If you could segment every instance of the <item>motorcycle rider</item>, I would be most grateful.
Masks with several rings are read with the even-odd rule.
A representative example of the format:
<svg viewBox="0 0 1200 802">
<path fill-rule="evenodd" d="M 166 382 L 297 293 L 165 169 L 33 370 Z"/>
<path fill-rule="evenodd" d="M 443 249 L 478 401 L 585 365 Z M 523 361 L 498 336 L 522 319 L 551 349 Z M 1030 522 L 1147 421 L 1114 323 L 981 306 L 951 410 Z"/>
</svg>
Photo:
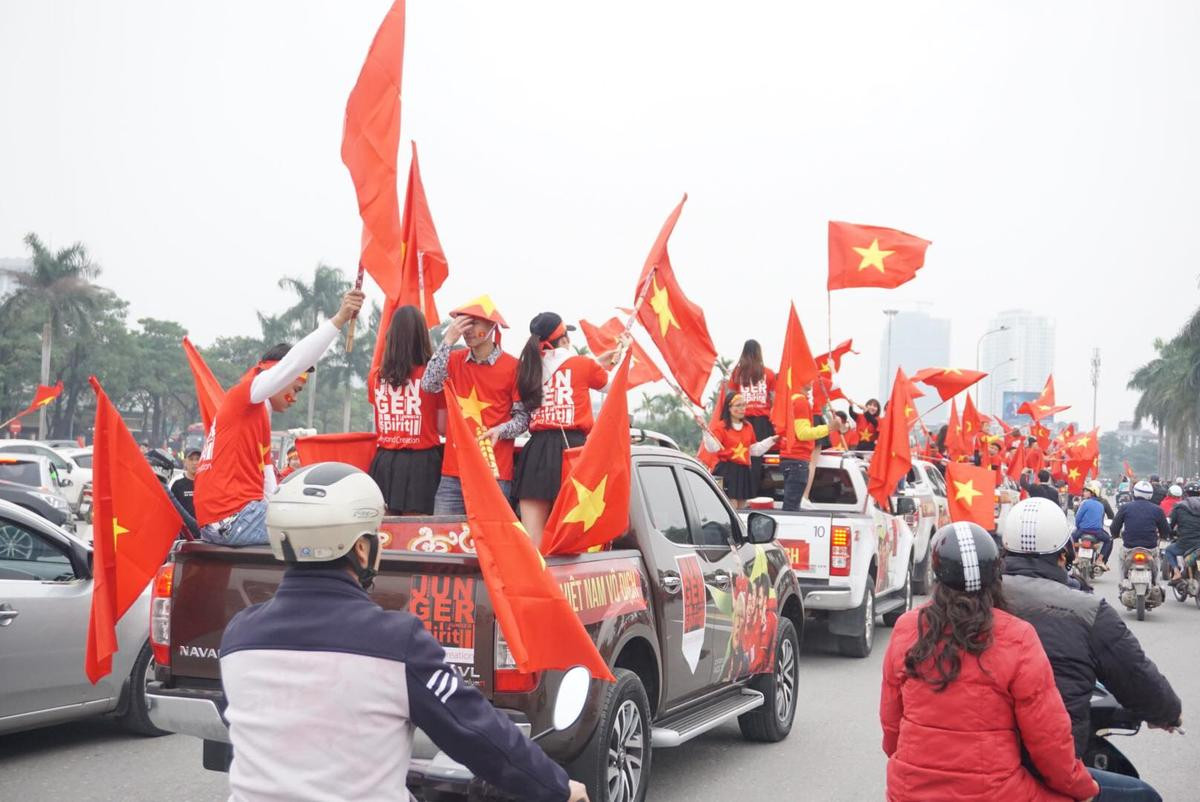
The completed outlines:
<svg viewBox="0 0 1200 802">
<path fill-rule="evenodd" d="M 1113 547 L 1112 537 L 1104 528 L 1105 518 L 1112 519 L 1115 514 L 1103 496 L 1099 483 L 1094 480 L 1087 483 L 1084 488 L 1084 498 L 1075 511 L 1075 531 L 1071 537 L 1076 543 L 1082 534 L 1090 534 L 1102 541 L 1103 545 L 1097 563 L 1107 571 L 1107 563 Z"/>
<path fill-rule="evenodd" d="M 1160 505 L 1162 501 L 1168 494 L 1168 486 L 1162 482 L 1158 474 L 1150 475 L 1149 482 L 1153 492 L 1151 498 L 1152 502 L 1156 505 Z"/>
<path fill-rule="evenodd" d="M 1178 538 L 1164 549 L 1164 561 L 1171 569 L 1170 582 L 1176 582 L 1181 578 L 1180 559 L 1195 549 L 1200 549 L 1200 482 L 1193 481 L 1187 483 L 1184 488 L 1185 498 L 1173 508 L 1168 524 Z"/>
<path fill-rule="evenodd" d="M 1059 493 L 1052 483 L 1052 476 L 1050 471 L 1043 469 L 1037 472 L 1037 483 L 1032 482 L 1030 478 L 1033 474 L 1032 470 L 1027 469 L 1022 474 L 1020 480 L 1020 488 L 1026 492 L 1029 497 L 1040 497 L 1049 500 L 1058 505 L 1060 501 Z"/>
<path fill-rule="evenodd" d="M 239 611 L 227 625 L 220 646 L 221 676 L 228 702 L 226 713 L 234 755 L 230 770 L 231 800 L 410 799 L 405 785 L 411 756 L 413 727 L 420 727 L 445 753 L 488 782 L 521 799 L 569 802 L 588 799 L 585 791 L 446 663 L 444 650 L 412 613 L 384 610 L 367 596 L 381 557 L 379 529 L 384 513 L 384 498 L 371 476 L 344 463 L 317 463 L 293 472 L 268 500 L 266 526 L 272 553 L 288 565 L 274 598 Z"/>
<path fill-rule="evenodd" d="M 1181 725 L 1181 701 L 1116 611 L 1101 598 L 1069 589 L 1066 567 L 1074 553 L 1065 515 L 1057 505 L 1040 498 L 1031 498 L 1014 505 L 1001 526 L 1005 550 L 1003 590 L 1009 611 L 1033 625 L 1049 658 L 1059 690 L 1072 721 L 1076 755 L 1083 756 L 1090 736 L 1090 699 L 1097 680 L 1102 683 L 1122 705 L 1157 729 L 1173 730 Z M 1103 793 L 1115 783 L 1124 783 L 1123 788 L 1143 790 L 1143 796 L 1126 798 L 1160 799 L 1150 786 L 1141 781 L 1092 770 Z"/>
<path fill-rule="evenodd" d="M 1133 488 L 1134 500 L 1119 509 L 1113 519 L 1111 533 L 1113 539 L 1123 538 L 1123 564 L 1128 562 L 1127 556 L 1132 548 L 1141 548 L 1157 550 L 1159 538 L 1170 539 L 1170 530 L 1166 517 L 1160 506 L 1153 501 L 1154 489 L 1148 481 L 1139 481 Z"/>
</svg>

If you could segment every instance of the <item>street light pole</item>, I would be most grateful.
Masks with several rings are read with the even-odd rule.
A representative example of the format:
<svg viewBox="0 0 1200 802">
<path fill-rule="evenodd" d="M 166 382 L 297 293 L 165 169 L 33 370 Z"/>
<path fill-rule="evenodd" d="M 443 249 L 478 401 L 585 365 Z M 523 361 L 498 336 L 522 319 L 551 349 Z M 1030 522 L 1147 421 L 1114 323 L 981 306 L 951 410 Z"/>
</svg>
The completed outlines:
<svg viewBox="0 0 1200 802">
<path fill-rule="evenodd" d="M 1091 362 L 1091 380 L 1093 388 L 1093 430 L 1097 425 L 1097 409 L 1098 387 L 1099 374 L 1101 362 L 1099 349 L 1094 347 Z"/>
<path fill-rule="evenodd" d="M 982 342 L 985 338 L 993 334 L 1005 331 L 1009 328 L 1007 325 L 1002 325 L 997 328 L 985 332 L 977 339 L 976 359 L 975 368 L 978 372 L 980 363 L 980 350 Z M 989 396 L 994 387 L 994 379 L 992 379 L 989 371 Z M 978 385 L 975 386 L 975 402 L 977 407 L 979 406 L 978 389 Z"/>
<path fill-rule="evenodd" d="M 881 388 L 881 395 L 887 395 L 887 390 L 886 383 L 892 380 L 892 324 L 894 317 L 898 314 L 898 310 L 894 309 L 884 309 L 883 312 L 888 317 L 887 340 L 887 366 L 884 379 L 885 383 L 885 387 Z"/>
</svg>

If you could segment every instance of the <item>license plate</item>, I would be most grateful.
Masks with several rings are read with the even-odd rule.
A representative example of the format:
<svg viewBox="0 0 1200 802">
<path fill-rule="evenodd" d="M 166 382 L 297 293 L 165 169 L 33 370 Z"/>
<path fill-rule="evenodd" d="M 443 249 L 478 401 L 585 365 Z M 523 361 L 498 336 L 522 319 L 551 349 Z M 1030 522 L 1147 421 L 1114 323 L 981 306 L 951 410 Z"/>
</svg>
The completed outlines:
<svg viewBox="0 0 1200 802">
<path fill-rule="evenodd" d="M 1078 557 L 1086 559 L 1091 559 L 1094 554 L 1094 549 L 1090 547 L 1080 547 L 1078 551 Z"/>
</svg>

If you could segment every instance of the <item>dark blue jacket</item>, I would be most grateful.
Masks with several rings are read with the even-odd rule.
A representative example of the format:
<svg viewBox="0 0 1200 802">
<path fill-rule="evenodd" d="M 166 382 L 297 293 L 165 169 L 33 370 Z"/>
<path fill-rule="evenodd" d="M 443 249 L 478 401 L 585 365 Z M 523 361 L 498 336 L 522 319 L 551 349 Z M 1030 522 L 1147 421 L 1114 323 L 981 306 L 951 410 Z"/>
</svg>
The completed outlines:
<svg viewBox="0 0 1200 802">
<path fill-rule="evenodd" d="M 1148 499 L 1135 499 L 1119 509 L 1113 521 L 1111 532 L 1114 539 L 1119 537 L 1123 538 L 1125 548 L 1141 547 L 1151 549 L 1157 548 L 1159 538 L 1167 539 L 1171 535 L 1166 516 L 1162 508 Z"/>
</svg>

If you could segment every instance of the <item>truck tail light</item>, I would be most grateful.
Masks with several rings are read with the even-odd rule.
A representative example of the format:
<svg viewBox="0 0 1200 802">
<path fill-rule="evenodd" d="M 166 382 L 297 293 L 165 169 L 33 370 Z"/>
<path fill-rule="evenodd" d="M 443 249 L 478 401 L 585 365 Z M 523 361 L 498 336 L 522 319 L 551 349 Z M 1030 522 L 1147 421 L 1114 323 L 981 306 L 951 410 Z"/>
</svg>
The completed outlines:
<svg viewBox="0 0 1200 802">
<path fill-rule="evenodd" d="M 850 527 L 844 526 L 833 526 L 831 529 L 830 576 L 849 576 L 851 566 L 852 536 Z"/>
<path fill-rule="evenodd" d="M 497 623 L 495 630 L 494 691 L 500 693 L 526 693 L 531 692 L 538 686 L 539 676 L 537 672 L 527 673 L 519 670 Z"/>
<path fill-rule="evenodd" d="M 160 567 L 153 582 L 150 609 L 150 620 L 149 637 L 154 658 L 159 665 L 170 667 L 171 662 L 170 645 L 170 625 L 171 599 L 173 587 L 174 562 L 169 562 Z"/>
</svg>

